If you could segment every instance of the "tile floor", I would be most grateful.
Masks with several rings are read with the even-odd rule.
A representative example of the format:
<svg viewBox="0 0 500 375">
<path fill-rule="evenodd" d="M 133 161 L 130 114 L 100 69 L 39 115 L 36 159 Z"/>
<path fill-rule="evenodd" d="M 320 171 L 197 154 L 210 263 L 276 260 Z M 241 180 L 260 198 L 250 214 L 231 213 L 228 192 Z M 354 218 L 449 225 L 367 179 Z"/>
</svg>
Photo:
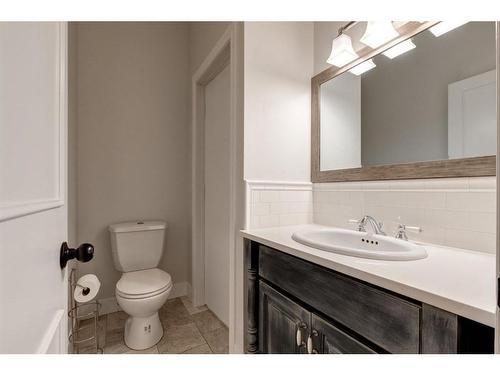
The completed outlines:
<svg viewBox="0 0 500 375">
<path fill-rule="evenodd" d="M 212 312 L 205 307 L 201 308 L 194 308 L 185 297 L 168 300 L 162 308 L 159 313 L 164 329 L 164 335 L 158 344 L 148 350 L 136 351 L 129 348 L 124 344 L 123 333 L 124 325 L 127 315 L 122 311 L 104 315 L 99 318 L 99 340 L 104 354 L 221 354 L 228 353 L 228 329 Z M 89 342 L 89 346 L 80 349 L 81 354 L 93 353 L 93 342 Z M 88 333 L 92 329 L 89 324 Z M 85 335 L 85 329 L 81 334 Z"/>
</svg>

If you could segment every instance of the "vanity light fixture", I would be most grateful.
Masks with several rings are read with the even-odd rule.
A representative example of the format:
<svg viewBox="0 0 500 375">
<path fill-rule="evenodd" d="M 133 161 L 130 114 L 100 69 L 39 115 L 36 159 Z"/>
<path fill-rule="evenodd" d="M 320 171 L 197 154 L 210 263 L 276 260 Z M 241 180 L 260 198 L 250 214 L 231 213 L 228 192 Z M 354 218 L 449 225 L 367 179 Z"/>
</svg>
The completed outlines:
<svg viewBox="0 0 500 375">
<path fill-rule="evenodd" d="M 404 41 L 385 51 L 385 52 L 382 53 L 389 58 L 392 59 L 413 49 L 416 47 L 414 43 L 409 39 L 405 41 Z"/>
<path fill-rule="evenodd" d="M 391 21 L 369 21 L 365 32 L 359 41 L 365 44 L 374 49 L 386 43 L 399 36 L 399 33 L 395 29 Z"/>
<path fill-rule="evenodd" d="M 465 21 L 443 21 L 429 29 L 434 36 L 438 37 L 444 34 L 465 24 L 469 22 Z"/>
<path fill-rule="evenodd" d="M 339 67 L 341 67 L 353 61 L 359 57 L 357 53 L 353 49 L 351 38 L 346 34 L 340 33 L 337 37 L 333 39 L 332 44 L 332 48 L 331 53 L 328 59 L 327 58 L 327 63 Z"/>
<path fill-rule="evenodd" d="M 376 65 L 371 58 L 358 65 L 350 69 L 349 72 L 351 72 L 353 74 L 358 76 L 376 67 Z"/>
</svg>

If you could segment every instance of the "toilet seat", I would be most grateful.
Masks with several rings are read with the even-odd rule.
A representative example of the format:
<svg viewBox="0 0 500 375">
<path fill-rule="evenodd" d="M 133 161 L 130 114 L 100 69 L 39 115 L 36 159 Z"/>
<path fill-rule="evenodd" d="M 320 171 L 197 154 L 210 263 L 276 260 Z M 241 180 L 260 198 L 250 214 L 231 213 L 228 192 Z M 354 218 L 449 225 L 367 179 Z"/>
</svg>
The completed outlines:
<svg viewBox="0 0 500 375">
<path fill-rule="evenodd" d="M 157 268 L 123 273 L 122 276 L 116 285 L 116 294 L 123 298 L 130 299 L 143 299 L 155 296 L 170 290 L 172 287 L 172 283 L 171 276 L 166 272 Z"/>
</svg>

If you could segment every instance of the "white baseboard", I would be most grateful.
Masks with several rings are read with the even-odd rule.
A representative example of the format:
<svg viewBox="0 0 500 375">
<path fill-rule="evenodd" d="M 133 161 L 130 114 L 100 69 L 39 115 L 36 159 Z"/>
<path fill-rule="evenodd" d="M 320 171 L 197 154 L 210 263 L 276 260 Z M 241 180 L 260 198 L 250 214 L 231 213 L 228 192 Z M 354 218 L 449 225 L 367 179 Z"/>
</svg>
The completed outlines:
<svg viewBox="0 0 500 375">
<path fill-rule="evenodd" d="M 186 295 L 188 300 L 191 302 L 193 301 L 193 289 L 190 283 L 188 283 L 188 290 Z"/>
<path fill-rule="evenodd" d="M 99 301 L 101 305 L 100 310 L 100 315 L 104 315 L 122 310 L 118 304 L 115 296 L 112 297 L 102 298 Z M 179 297 L 186 296 L 189 294 L 191 287 L 188 282 L 180 282 L 174 284 L 171 292 L 168 299 L 178 298 Z"/>
<path fill-rule="evenodd" d="M 66 313 L 64 309 L 61 309 L 56 311 L 52 320 L 48 326 L 46 331 L 36 352 L 38 354 L 63 354 L 67 353 L 67 346 L 66 324 L 66 320 L 62 318 L 66 317 Z"/>
<path fill-rule="evenodd" d="M 116 298 L 117 297 L 112 296 L 114 297 L 102 298 L 98 300 L 101 305 L 100 308 L 99 313 L 100 315 L 104 315 L 122 310 L 118 304 Z"/>
<path fill-rule="evenodd" d="M 190 284 L 187 282 L 180 282 L 174 284 L 169 296 L 168 299 L 179 298 L 177 297 L 187 296 L 189 293 L 190 288 Z"/>
</svg>

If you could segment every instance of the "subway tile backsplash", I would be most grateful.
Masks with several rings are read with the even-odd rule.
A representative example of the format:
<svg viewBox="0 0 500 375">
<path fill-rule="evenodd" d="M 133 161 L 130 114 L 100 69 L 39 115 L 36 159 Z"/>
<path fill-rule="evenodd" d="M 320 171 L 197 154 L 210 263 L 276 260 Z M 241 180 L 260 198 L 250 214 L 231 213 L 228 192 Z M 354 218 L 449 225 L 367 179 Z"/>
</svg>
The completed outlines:
<svg viewBox="0 0 500 375">
<path fill-rule="evenodd" d="M 371 215 L 384 223 L 384 230 L 392 236 L 398 223 L 422 227 L 422 233 L 408 233 L 409 238 L 413 240 L 491 253 L 495 253 L 496 241 L 496 177 L 474 178 L 380 181 L 335 183 L 304 183 L 247 181 L 248 201 L 248 214 L 247 218 L 250 228 L 261 228 L 312 223 L 354 229 L 356 225 L 348 223 L 349 219 L 358 219 L 365 215 Z"/>
<path fill-rule="evenodd" d="M 346 228 L 355 228 L 347 221 L 353 218 L 358 219 L 365 215 L 371 215 L 384 223 L 385 231 L 389 234 L 393 233 L 398 223 L 421 227 L 424 231 L 420 234 L 408 233 L 410 239 L 437 244 L 491 253 L 495 252 L 496 234 L 496 194 L 495 177 L 478 178 L 442 179 L 347 183 L 328 183 L 314 184 L 313 193 L 313 223 Z"/>
<path fill-rule="evenodd" d="M 313 211 L 313 195 L 311 183 L 299 183 L 289 182 L 285 183 L 254 181 L 247 181 L 247 190 L 250 200 L 248 203 L 249 213 L 247 218 L 250 228 L 262 228 L 278 226 L 293 225 L 312 223 Z"/>
</svg>

